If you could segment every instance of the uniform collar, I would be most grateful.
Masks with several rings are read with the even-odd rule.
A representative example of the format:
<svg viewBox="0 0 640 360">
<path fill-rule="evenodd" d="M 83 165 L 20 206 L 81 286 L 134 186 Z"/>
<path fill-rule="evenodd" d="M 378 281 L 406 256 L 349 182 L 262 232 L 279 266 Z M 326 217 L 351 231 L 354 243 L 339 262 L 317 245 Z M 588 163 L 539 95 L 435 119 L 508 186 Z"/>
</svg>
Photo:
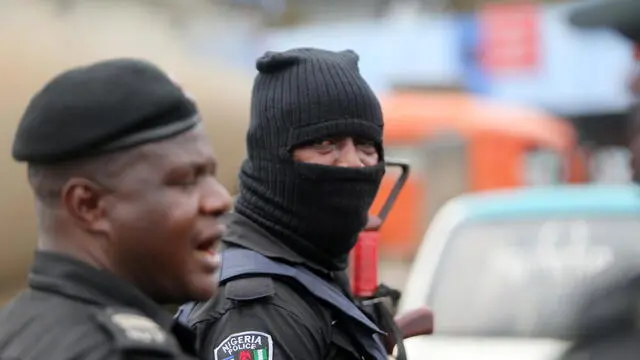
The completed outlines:
<svg viewBox="0 0 640 360">
<path fill-rule="evenodd" d="M 237 213 L 228 213 L 227 218 L 228 232 L 224 238 L 223 243 L 236 245 L 253 250 L 267 257 L 289 263 L 296 264 L 300 264 L 308 267 L 315 271 L 325 274 L 330 274 L 332 273 L 319 265 L 302 257 L 279 241 L 257 225 L 245 217 Z"/>
<path fill-rule="evenodd" d="M 330 282 L 335 286 L 349 298 L 353 300 L 348 277 L 345 271 L 330 271 L 326 269 L 318 264 L 306 259 L 299 255 L 279 241 L 257 225 L 242 215 L 235 213 L 228 213 L 227 218 L 228 232 L 223 240 L 223 244 L 227 246 L 240 246 L 257 252 L 269 258 L 286 263 L 304 266 L 316 273 L 333 280 Z"/>
<path fill-rule="evenodd" d="M 126 307 L 140 311 L 169 331 L 173 325 L 173 320 L 170 314 L 134 286 L 111 273 L 91 266 L 83 262 L 62 254 L 44 251 L 36 251 L 34 262 L 29 273 L 28 281 L 30 288 L 41 291 L 60 294 L 65 297 L 76 299 L 82 302 L 105 306 Z"/>
</svg>

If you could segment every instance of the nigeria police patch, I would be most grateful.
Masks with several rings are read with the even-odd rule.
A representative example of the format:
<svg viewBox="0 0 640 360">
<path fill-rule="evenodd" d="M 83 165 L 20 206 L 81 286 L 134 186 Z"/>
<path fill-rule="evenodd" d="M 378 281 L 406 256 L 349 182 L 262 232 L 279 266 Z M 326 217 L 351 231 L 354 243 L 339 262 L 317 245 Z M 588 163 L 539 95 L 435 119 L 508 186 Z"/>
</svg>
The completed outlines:
<svg viewBox="0 0 640 360">
<path fill-rule="evenodd" d="M 272 360 L 272 353 L 273 347 L 271 335 L 261 332 L 251 331 L 232 334 L 219 344 L 215 349 L 215 360 Z"/>
</svg>

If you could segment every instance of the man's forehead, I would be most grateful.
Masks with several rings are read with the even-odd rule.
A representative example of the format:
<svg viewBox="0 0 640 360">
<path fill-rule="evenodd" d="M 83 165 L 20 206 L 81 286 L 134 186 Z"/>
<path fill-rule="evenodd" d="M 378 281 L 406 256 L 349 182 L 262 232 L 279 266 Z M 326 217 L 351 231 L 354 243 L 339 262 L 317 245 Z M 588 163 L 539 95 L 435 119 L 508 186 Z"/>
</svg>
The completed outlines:
<svg viewBox="0 0 640 360">
<path fill-rule="evenodd" d="M 188 162 L 214 162 L 215 159 L 213 150 L 201 126 L 199 126 L 175 137 L 144 145 L 140 150 L 148 160 L 155 161 Z"/>
</svg>

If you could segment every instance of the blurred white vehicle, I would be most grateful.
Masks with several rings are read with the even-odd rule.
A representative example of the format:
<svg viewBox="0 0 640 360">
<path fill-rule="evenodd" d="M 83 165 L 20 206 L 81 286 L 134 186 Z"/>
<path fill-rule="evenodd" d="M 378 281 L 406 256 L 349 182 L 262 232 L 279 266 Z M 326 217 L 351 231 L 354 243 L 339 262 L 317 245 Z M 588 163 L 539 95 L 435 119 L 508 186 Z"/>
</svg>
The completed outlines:
<svg viewBox="0 0 640 360">
<path fill-rule="evenodd" d="M 604 279 L 640 258 L 640 191 L 637 186 L 601 186 L 590 185 L 519 189 L 462 196 L 447 203 L 435 217 L 417 253 L 402 297 L 399 312 L 426 305 L 434 311 L 435 331 L 433 335 L 417 337 L 405 341 L 408 359 L 456 360 L 460 359 L 523 360 L 548 360 L 556 358 L 568 345 L 573 317 L 588 284 L 595 277 Z"/>
</svg>

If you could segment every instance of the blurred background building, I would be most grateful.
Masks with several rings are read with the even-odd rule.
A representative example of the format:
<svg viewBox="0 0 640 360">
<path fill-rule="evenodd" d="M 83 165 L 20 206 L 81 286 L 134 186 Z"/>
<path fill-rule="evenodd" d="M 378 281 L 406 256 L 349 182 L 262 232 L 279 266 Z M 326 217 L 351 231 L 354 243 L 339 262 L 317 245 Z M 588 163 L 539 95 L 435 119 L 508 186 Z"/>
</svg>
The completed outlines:
<svg viewBox="0 0 640 360">
<path fill-rule="evenodd" d="M 628 180 L 625 150 L 620 148 L 627 111 L 632 100 L 626 85 L 634 65 L 632 46 L 620 37 L 606 30 L 585 31 L 570 26 L 567 17 L 570 10 L 588 1 L 544 0 L 322 0 L 210 0 L 213 16 L 208 23 L 203 13 L 189 16 L 187 2 L 179 6 L 170 1 L 147 1 L 155 7 L 162 3 L 174 14 L 176 25 L 190 40 L 193 51 L 210 57 L 219 58 L 253 72 L 254 59 L 267 50 L 279 50 L 299 46 L 315 46 L 338 50 L 352 47 L 362 56 L 361 69 L 374 88 L 381 94 L 400 88 L 454 89 L 484 96 L 506 103 L 530 106 L 548 111 L 575 124 L 581 140 L 594 153 L 590 165 L 592 179 L 610 182 Z"/>
<path fill-rule="evenodd" d="M 87 3 L 138 4 L 149 11 L 164 14 L 174 32 L 180 34 L 192 53 L 252 72 L 255 58 L 267 50 L 279 50 L 299 46 L 313 46 L 337 49 L 352 48 L 360 54 L 362 72 L 380 94 L 399 88 L 455 89 L 492 98 L 506 103 L 527 105 L 548 111 L 576 124 L 581 138 L 589 146 L 608 145 L 594 156 L 594 177 L 606 181 L 624 181 L 628 175 L 620 168 L 624 154 L 608 147 L 619 145 L 624 118 L 632 99 L 625 84 L 634 65 L 631 44 L 606 30 L 587 31 L 573 28 L 568 22 L 567 15 L 572 8 L 589 1 L 545 0 L 206 0 L 143 0 L 131 1 L 81 0 L 39 0 L 55 4 L 61 16 Z M 602 124 L 606 124 L 607 136 L 602 135 Z M 603 157 L 612 161 L 602 166 Z"/>
</svg>

